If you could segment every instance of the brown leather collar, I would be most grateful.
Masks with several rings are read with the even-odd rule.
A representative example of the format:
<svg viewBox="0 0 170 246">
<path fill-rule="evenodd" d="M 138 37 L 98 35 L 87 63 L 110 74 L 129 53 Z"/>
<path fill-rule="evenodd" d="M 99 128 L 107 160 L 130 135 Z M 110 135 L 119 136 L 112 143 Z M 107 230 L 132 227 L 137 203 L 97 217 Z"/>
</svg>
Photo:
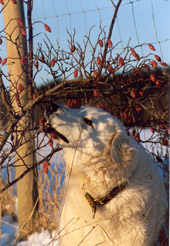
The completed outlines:
<svg viewBox="0 0 170 246">
<path fill-rule="evenodd" d="M 85 193 L 85 196 L 87 200 L 88 201 L 90 206 L 91 206 L 93 214 L 93 218 L 94 218 L 96 211 L 97 207 L 99 206 L 103 206 L 108 202 L 111 200 L 120 192 L 126 187 L 127 183 L 124 183 L 118 186 L 113 188 L 107 195 L 100 199 L 95 199 L 88 193 L 89 192 Z"/>
</svg>

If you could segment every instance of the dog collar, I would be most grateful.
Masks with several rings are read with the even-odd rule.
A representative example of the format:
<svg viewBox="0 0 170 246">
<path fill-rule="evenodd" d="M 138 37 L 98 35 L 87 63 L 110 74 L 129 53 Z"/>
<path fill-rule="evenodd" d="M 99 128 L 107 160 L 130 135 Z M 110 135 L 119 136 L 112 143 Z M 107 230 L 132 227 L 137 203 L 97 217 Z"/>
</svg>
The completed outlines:
<svg viewBox="0 0 170 246">
<path fill-rule="evenodd" d="M 93 214 L 93 219 L 95 216 L 95 214 L 98 206 L 103 206 L 108 202 L 112 200 L 116 195 L 124 189 L 125 189 L 127 183 L 124 183 L 120 185 L 116 187 L 115 187 L 106 195 L 102 198 L 100 199 L 95 199 L 88 193 L 89 192 L 85 193 L 85 196 L 87 200 L 88 201 L 90 206 L 91 206 Z"/>
</svg>

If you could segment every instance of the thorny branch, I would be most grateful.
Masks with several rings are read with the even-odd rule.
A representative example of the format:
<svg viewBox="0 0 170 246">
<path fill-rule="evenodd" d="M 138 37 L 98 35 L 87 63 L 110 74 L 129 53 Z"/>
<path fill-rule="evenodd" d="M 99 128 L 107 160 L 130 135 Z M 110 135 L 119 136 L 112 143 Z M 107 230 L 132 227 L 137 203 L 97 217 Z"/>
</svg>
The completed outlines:
<svg viewBox="0 0 170 246">
<path fill-rule="evenodd" d="M 27 169 L 18 177 L 11 182 L 9 183 L 0 190 L 0 194 L 1 193 L 3 192 L 16 183 L 20 180 L 29 172 L 40 165 L 45 161 L 43 160 L 49 160 L 52 156 L 55 153 L 61 150 L 62 149 L 58 147 L 58 148 L 52 150 L 50 154 L 49 154 L 42 160 L 38 162 L 34 165 L 30 166 L 32 167 L 27 167 Z"/>
<path fill-rule="evenodd" d="M 114 13 L 110 26 L 108 35 L 107 40 L 110 40 L 112 35 L 113 28 L 116 20 L 118 11 L 121 4 L 122 0 L 119 0 L 117 5 L 115 7 L 115 5 L 112 0 L 112 4 L 114 5 L 115 9 Z M 105 62 L 106 60 L 106 58 L 108 47 L 108 42 L 106 42 L 102 58 L 102 66 Z M 101 70 L 102 68 L 102 67 L 101 65 Z"/>
</svg>

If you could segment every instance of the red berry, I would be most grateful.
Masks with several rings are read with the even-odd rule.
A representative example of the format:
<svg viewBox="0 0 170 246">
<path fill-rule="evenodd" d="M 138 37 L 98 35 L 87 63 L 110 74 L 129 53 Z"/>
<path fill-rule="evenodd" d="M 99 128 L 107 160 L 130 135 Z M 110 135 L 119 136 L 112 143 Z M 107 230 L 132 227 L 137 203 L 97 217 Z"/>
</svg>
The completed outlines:
<svg viewBox="0 0 170 246">
<path fill-rule="evenodd" d="M 55 64 L 55 59 L 53 58 L 50 63 L 50 64 L 53 68 Z"/>
<path fill-rule="evenodd" d="M 37 95 L 34 91 L 33 95 L 33 99 L 34 101 L 37 97 Z"/>
<path fill-rule="evenodd" d="M 51 33 L 51 31 L 50 27 L 46 24 L 44 24 L 44 27 L 46 31 Z"/>
<path fill-rule="evenodd" d="M 161 65 L 165 67 L 168 67 L 168 64 L 164 62 L 160 62 L 160 66 Z"/>
<path fill-rule="evenodd" d="M 145 69 L 148 71 L 150 71 L 150 67 L 147 65 L 145 65 Z"/>
<path fill-rule="evenodd" d="M 140 58 L 138 54 L 135 55 L 136 60 L 140 60 Z"/>
<path fill-rule="evenodd" d="M 136 135 L 136 130 L 134 128 L 132 131 L 132 136 L 135 137 Z"/>
<path fill-rule="evenodd" d="M 57 133 L 53 132 L 51 132 L 49 133 L 52 138 L 57 139 Z"/>
<path fill-rule="evenodd" d="M 157 80 L 156 79 L 155 83 L 158 88 L 161 88 L 161 85 L 159 81 Z"/>
<path fill-rule="evenodd" d="M 96 97 L 98 97 L 98 90 L 96 89 L 93 90 L 93 95 Z"/>
<path fill-rule="evenodd" d="M 50 147 L 53 147 L 53 143 L 52 139 L 49 139 L 49 143 L 48 141 Z"/>
<path fill-rule="evenodd" d="M 78 74 L 78 70 L 76 68 L 74 71 L 74 78 L 77 78 Z"/>
<path fill-rule="evenodd" d="M 97 64 L 100 65 L 102 64 L 102 62 L 99 56 L 97 58 Z"/>
<path fill-rule="evenodd" d="M 160 62 L 161 60 L 161 58 L 157 55 L 155 55 L 155 59 Z"/>
<path fill-rule="evenodd" d="M 153 83 L 154 82 L 156 81 L 156 77 L 152 74 L 150 74 L 150 79 Z"/>
<path fill-rule="evenodd" d="M 7 60 L 7 58 L 4 58 L 1 63 L 2 66 L 6 64 Z"/>
<path fill-rule="evenodd" d="M 0 4 L 4 5 L 4 4 L 3 0 L 0 0 Z"/>
<path fill-rule="evenodd" d="M 152 62 L 151 60 L 151 63 L 152 67 L 156 69 L 157 67 L 157 62 L 153 60 Z"/>
<path fill-rule="evenodd" d="M 131 122 L 131 120 L 129 116 L 126 120 L 129 125 Z"/>
<path fill-rule="evenodd" d="M 21 57 L 20 61 L 21 63 L 21 65 L 27 64 L 28 60 L 28 57 L 26 55 L 25 57 Z"/>
<path fill-rule="evenodd" d="M 100 40 L 98 42 L 101 48 L 102 46 L 103 48 L 103 42 L 104 41 Z"/>
<path fill-rule="evenodd" d="M 130 94 L 133 99 L 135 99 L 136 98 L 136 94 L 134 90 L 133 91 L 132 89 Z"/>
<path fill-rule="evenodd" d="M 70 108 L 71 106 L 71 104 L 72 100 L 70 99 L 68 99 L 67 103 L 67 107 Z"/>
<path fill-rule="evenodd" d="M 40 125 L 44 125 L 46 121 L 46 120 L 43 115 L 40 119 Z"/>
<path fill-rule="evenodd" d="M 34 64 L 35 68 L 38 69 L 39 65 L 38 61 L 37 60 Z"/>
<path fill-rule="evenodd" d="M 73 101 L 73 104 L 77 104 L 78 102 L 77 98 L 76 100 L 75 98 Z"/>
<path fill-rule="evenodd" d="M 131 49 L 131 52 L 134 57 L 137 55 L 137 54 L 134 49 Z"/>
<path fill-rule="evenodd" d="M 142 90 L 140 90 L 139 93 L 140 96 L 143 96 L 144 95 L 144 91 Z"/>
<path fill-rule="evenodd" d="M 128 115 L 127 112 L 123 112 L 123 117 L 126 119 L 128 119 Z"/>
<path fill-rule="evenodd" d="M 97 107 L 100 108 L 105 109 L 104 105 L 102 104 L 98 104 Z"/>
<path fill-rule="evenodd" d="M 118 61 L 120 67 L 122 67 L 124 64 L 124 60 L 121 56 L 119 59 L 119 63 Z"/>
<path fill-rule="evenodd" d="M 17 17 L 17 21 L 20 27 L 24 27 L 24 23 L 18 18 Z"/>
<path fill-rule="evenodd" d="M 21 34 L 24 36 L 26 36 L 26 32 L 24 28 L 21 28 Z"/>
<path fill-rule="evenodd" d="M 48 161 L 44 161 L 44 165 L 48 166 L 52 166 L 51 165 Z"/>
<path fill-rule="evenodd" d="M 156 50 L 154 46 L 151 44 L 148 45 L 151 50 L 155 51 Z"/>
<path fill-rule="evenodd" d="M 24 90 L 24 86 L 20 83 L 18 86 L 17 90 L 19 94 Z"/>
<path fill-rule="evenodd" d="M 114 71 L 114 70 L 112 66 L 110 64 L 108 67 L 108 71 L 110 74 L 115 72 Z"/>
<path fill-rule="evenodd" d="M 108 40 L 108 46 L 111 47 L 112 47 L 112 41 L 110 40 Z"/>
<path fill-rule="evenodd" d="M 97 71 L 94 71 L 94 78 L 97 78 L 98 76 L 98 75 Z"/>
<path fill-rule="evenodd" d="M 138 133 L 135 137 L 136 141 L 140 141 L 140 137 Z"/>
<path fill-rule="evenodd" d="M 24 63 L 24 57 L 21 57 L 20 61 L 23 66 Z"/>
<path fill-rule="evenodd" d="M 143 109 L 141 107 L 137 105 L 135 108 L 137 112 L 139 112 Z"/>
<path fill-rule="evenodd" d="M 48 166 L 50 166 L 50 163 L 47 161 L 46 160 L 43 164 L 43 169 L 44 173 L 48 174 Z"/>
<path fill-rule="evenodd" d="M 48 174 L 48 167 L 44 165 L 43 164 L 43 169 L 44 173 Z"/>
<path fill-rule="evenodd" d="M 75 46 L 73 44 L 71 47 L 71 52 L 74 52 L 75 50 Z"/>
</svg>

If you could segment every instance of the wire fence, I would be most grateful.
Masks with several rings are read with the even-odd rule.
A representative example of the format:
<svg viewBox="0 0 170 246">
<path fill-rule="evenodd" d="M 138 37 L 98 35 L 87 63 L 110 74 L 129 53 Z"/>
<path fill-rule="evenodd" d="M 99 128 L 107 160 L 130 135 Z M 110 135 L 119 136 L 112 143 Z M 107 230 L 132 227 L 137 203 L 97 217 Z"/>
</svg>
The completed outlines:
<svg viewBox="0 0 170 246">
<path fill-rule="evenodd" d="M 124 48 L 127 44 L 127 42 L 131 37 L 132 45 L 137 45 L 150 42 L 154 43 L 159 50 L 162 59 L 168 59 L 167 53 L 167 49 L 170 45 L 170 37 L 167 31 L 168 29 L 168 17 L 166 15 L 166 8 L 169 3 L 166 1 L 159 1 L 148 0 L 124 0 L 121 5 L 113 32 L 112 37 L 114 43 L 120 42 L 120 46 L 117 48 Z M 80 43 L 84 36 L 88 34 L 89 29 L 94 25 L 96 25 L 96 29 L 101 24 L 106 27 L 106 31 L 108 31 L 113 13 L 114 7 L 111 0 L 99 1 L 94 0 L 90 1 L 77 0 L 53 1 L 55 0 L 45 1 L 43 0 L 34 2 L 33 15 L 33 20 L 41 20 L 47 23 L 49 23 L 53 31 L 53 35 L 58 41 L 61 46 L 65 46 L 67 38 L 66 27 L 72 35 L 74 29 L 76 30 L 78 43 L 79 41 Z M 98 29 L 94 34 L 94 39 L 95 37 Z"/>
<path fill-rule="evenodd" d="M 91 41 L 95 43 L 100 31 L 99 25 L 104 28 L 107 34 L 109 31 L 110 23 L 115 9 L 112 2 L 116 3 L 119 1 L 101 0 L 100 1 L 94 0 L 66 0 L 62 1 L 58 0 L 51 0 L 47 1 L 43 0 L 38 0 L 34 1 L 33 8 L 34 34 L 35 35 L 34 42 L 34 53 L 40 45 L 44 50 L 47 48 L 44 43 L 46 37 L 44 34 L 44 28 L 40 21 L 41 21 L 49 25 L 52 31 L 48 36 L 53 45 L 57 48 L 57 46 L 64 50 L 68 50 L 68 38 L 69 40 L 68 31 L 72 36 L 74 32 L 74 29 L 76 33 L 76 42 L 82 45 L 84 38 L 88 36 L 90 28 L 95 25 L 91 34 Z M 163 61 L 170 63 L 170 55 L 168 51 L 170 50 L 170 36 L 168 32 L 170 19 L 168 10 L 170 6 L 169 1 L 161 0 L 162 1 L 144 0 L 123 0 L 119 10 L 111 38 L 114 46 L 115 44 L 113 55 L 115 55 L 125 48 L 130 40 L 130 46 L 134 47 L 141 44 L 150 43 L 154 44 L 157 52 Z M 40 85 L 43 81 L 42 76 L 45 81 L 51 80 L 51 75 L 43 70 L 37 76 Z M 2 59 L 6 56 L 6 52 L 5 41 L 0 48 L 0 55 Z M 145 46 L 141 45 L 137 50 L 139 55 L 143 56 L 146 52 Z M 4 29 L 3 22 L 3 15 L 0 13 L 0 30 Z M 91 52 L 90 47 L 85 55 L 90 56 Z M 25 7 L 25 16 L 27 12 L 26 5 Z M 4 67 L 5 69 L 7 74 L 7 67 Z"/>
</svg>

